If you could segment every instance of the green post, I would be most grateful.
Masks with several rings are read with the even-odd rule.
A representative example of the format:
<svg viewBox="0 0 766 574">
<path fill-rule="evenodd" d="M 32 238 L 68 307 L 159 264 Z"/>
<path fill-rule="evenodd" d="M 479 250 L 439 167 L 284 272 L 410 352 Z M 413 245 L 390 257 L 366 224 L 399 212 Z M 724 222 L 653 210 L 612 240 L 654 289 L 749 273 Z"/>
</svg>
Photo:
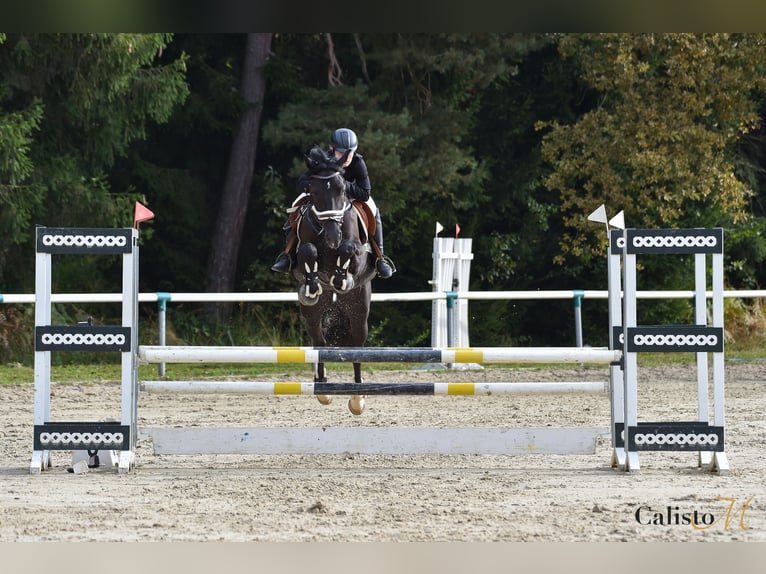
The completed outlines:
<svg viewBox="0 0 766 574">
<path fill-rule="evenodd" d="M 582 313 L 581 309 L 582 305 L 582 300 L 584 296 L 584 290 L 575 289 L 573 290 L 574 302 L 576 345 L 578 347 L 583 347 L 582 326 Z"/>
<path fill-rule="evenodd" d="M 166 342 L 166 320 L 167 302 L 171 300 L 171 293 L 165 292 L 156 292 L 158 307 L 158 322 L 159 340 L 158 344 L 161 346 L 165 346 Z M 158 375 L 161 377 L 165 375 L 165 363 L 158 363 Z"/>
</svg>

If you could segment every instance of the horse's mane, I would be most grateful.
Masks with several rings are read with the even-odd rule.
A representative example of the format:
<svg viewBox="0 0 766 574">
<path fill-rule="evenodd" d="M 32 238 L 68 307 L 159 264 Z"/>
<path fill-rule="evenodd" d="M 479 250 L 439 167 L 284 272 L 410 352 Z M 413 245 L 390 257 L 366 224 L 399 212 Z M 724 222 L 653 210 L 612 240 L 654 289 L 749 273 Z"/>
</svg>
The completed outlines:
<svg viewBox="0 0 766 574">
<path fill-rule="evenodd" d="M 344 173 L 343 162 L 336 159 L 334 154 L 328 152 L 321 148 L 318 144 L 314 144 L 304 155 L 309 174 L 315 174 L 332 171 L 342 174 Z"/>
</svg>

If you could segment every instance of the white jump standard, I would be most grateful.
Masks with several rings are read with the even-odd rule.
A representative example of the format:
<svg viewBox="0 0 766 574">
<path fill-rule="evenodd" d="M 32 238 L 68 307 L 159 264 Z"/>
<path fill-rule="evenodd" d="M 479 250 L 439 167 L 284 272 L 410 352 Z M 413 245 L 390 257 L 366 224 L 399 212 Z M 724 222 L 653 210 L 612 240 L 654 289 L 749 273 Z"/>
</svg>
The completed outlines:
<svg viewBox="0 0 766 574">
<path fill-rule="evenodd" d="M 638 451 L 678 451 L 697 452 L 699 466 L 722 475 L 730 473 L 724 446 L 724 353 L 723 270 L 723 229 L 677 229 L 666 230 L 626 229 L 621 237 L 613 235 L 612 251 L 621 250 L 623 257 L 623 306 L 624 324 L 621 329 L 624 352 L 624 417 L 613 425 L 615 447 L 624 449 L 625 457 L 616 456 L 613 462 L 632 473 L 640 472 Z M 637 410 L 638 385 L 637 378 L 637 355 L 641 352 L 691 352 L 696 354 L 698 401 L 698 417 L 696 421 L 639 422 Z M 637 255 L 683 255 L 694 254 L 695 276 L 695 325 L 637 325 L 636 289 Z M 712 325 L 707 325 L 706 286 L 706 257 L 709 253 L 712 257 Z M 708 354 L 712 354 L 713 368 L 713 423 L 709 423 L 708 376 Z"/>
<path fill-rule="evenodd" d="M 51 466 L 50 451 L 61 450 L 84 451 L 93 457 L 97 456 L 100 464 L 117 467 L 120 473 L 128 472 L 135 464 L 135 454 L 137 419 L 137 373 L 135 367 L 135 356 L 137 345 L 137 296 L 138 266 L 137 229 L 53 228 L 37 227 L 36 233 L 35 352 L 35 392 L 33 452 L 29 472 L 37 474 Z M 120 255 L 123 263 L 122 326 L 62 325 L 51 325 L 52 258 L 54 254 L 77 255 Z M 82 351 L 121 353 L 121 409 L 120 422 L 78 421 L 61 422 L 51 421 L 50 392 L 51 355 L 53 351 L 61 352 Z"/>
</svg>

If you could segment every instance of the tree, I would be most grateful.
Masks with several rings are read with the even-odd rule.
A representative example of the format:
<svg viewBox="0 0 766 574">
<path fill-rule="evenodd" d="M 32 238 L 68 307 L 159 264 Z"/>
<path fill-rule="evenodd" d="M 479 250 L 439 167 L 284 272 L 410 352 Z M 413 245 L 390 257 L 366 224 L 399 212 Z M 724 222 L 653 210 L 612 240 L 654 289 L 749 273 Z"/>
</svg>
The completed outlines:
<svg viewBox="0 0 766 574">
<path fill-rule="evenodd" d="M 586 231 L 586 215 L 603 202 L 615 212 L 624 208 L 629 225 L 653 227 L 704 226 L 743 222 L 751 189 L 736 176 L 733 153 L 737 140 L 757 127 L 760 120 L 757 95 L 766 87 L 764 68 L 764 36 L 759 34 L 572 34 L 558 37 L 561 55 L 577 65 L 588 88 L 599 98 L 598 105 L 580 116 L 575 123 L 541 122 L 538 126 L 546 131 L 541 150 L 553 170 L 546 180 L 546 187 L 560 196 L 562 221 L 567 230 L 561 237 L 558 262 L 563 263 L 567 256 L 587 257 L 592 253 L 603 253 L 605 242 L 588 240 L 597 236 Z"/>
<path fill-rule="evenodd" d="M 214 292 L 228 292 L 233 290 L 239 250 L 243 237 L 243 232 L 253 176 L 266 84 L 264 70 L 270 53 L 272 33 L 252 33 L 248 35 L 242 73 L 241 94 L 246 106 L 242 114 L 237 132 L 232 145 L 226 176 L 223 186 L 220 205 L 213 234 L 207 274 L 207 290 Z M 231 306 L 214 306 L 216 320 L 227 319 L 231 312 Z"/>
<path fill-rule="evenodd" d="M 472 130 L 484 90 L 497 79 L 512 75 L 527 52 L 545 41 L 540 37 L 512 34 L 318 34 L 279 37 L 279 56 L 272 71 L 281 73 L 274 84 L 279 96 L 278 113 L 263 124 L 263 144 L 272 157 L 285 155 L 287 162 L 267 166 L 283 180 L 282 196 L 269 195 L 270 202 L 261 210 L 273 221 L 283 222 L 284 208 L 295 197 L 294 180 L 302 169 L 301 152 L 314 142 L 327 145 L 332 130 L 343 125 L 354 129 L 360 137 L 360 149 L 370 170 L 375 201 L 381 209 L 387 250 L 401 270 L 390 281 L 376 283 L 376 290 L 423 290 L 431 276 L 431 250 L 434 221 L 469 222 L 465 234 L 472 233 L 475 219 L 467 214 L 479 212 L 490 203 L 485 188 L 488 176 L 485 160 L 474 153 Z M 419 345 L 427 332 L 428 317 L 421 322 L 398 319 L 391 313 L 379 318 L 373 308 L 371 320 L 386 323 L 386 335 Z M 259 263 L 253 265 L 248 283 L 262 287 L 279 281 L 286 286 L 288 279 L 271 278 Z M 268 219 L 255 226 L 259 233 L 275 234 Z M 299 64 L 282 59 L 296 53 Z M 266 244 L 270 238 L 264 235 L 259 244 Z"/>
<path fill-rule="evenodd" d="M 173 37 L 167 34 L 16 34 L 6 36 L 0 47 L 0 141 L 0 198 L 3 202 L 0 250 L 0 283 L 9 290 L 30 284 L 31 267 L 21 262 L 33 260 L 33 224 L 72 226 L 123 226 L 132 220 L 132 202 L 141 195 L 130 187 L 113 190 L 108 180 L 108 173 L 116 159 L 127 154 L 132 143 L 146 137 L 149 124 L 166 122 L 176 105 L 187 96 L 184 55 L 166 64 L 159 64 L 164 49 Z M 70 258 L 58 267 L 63 269 L 56 279 L 62 281 L 73 275 L 88 276 L 95 290 L 102 276 L 81 259 Z"/>
</svg>

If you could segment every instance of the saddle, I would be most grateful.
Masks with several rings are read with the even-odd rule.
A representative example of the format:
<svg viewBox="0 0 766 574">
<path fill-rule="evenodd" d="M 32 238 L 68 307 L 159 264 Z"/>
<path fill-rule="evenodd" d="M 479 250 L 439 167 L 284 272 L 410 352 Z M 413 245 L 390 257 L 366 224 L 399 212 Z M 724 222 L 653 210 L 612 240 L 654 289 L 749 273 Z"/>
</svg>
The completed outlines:
<svg viewBox="0 0 766 574">
<path fill-rule="evenodd" d="M 356 212 L 360 236 L 360 240 L 364 243 L 370 242 L 377 254 L 379 249 L 373 238 L 375 233 L 376 227 L 375 215 L 366 203 L 352 199 L 352 206 Z M 310 203 L 310 199 L 308 196 L 303 198 L 295 205 L 287 210 L 289 214 L 285 229 L 292 228 L 297 236 L 300 220 L 304 217 Z"/>
</svg>

